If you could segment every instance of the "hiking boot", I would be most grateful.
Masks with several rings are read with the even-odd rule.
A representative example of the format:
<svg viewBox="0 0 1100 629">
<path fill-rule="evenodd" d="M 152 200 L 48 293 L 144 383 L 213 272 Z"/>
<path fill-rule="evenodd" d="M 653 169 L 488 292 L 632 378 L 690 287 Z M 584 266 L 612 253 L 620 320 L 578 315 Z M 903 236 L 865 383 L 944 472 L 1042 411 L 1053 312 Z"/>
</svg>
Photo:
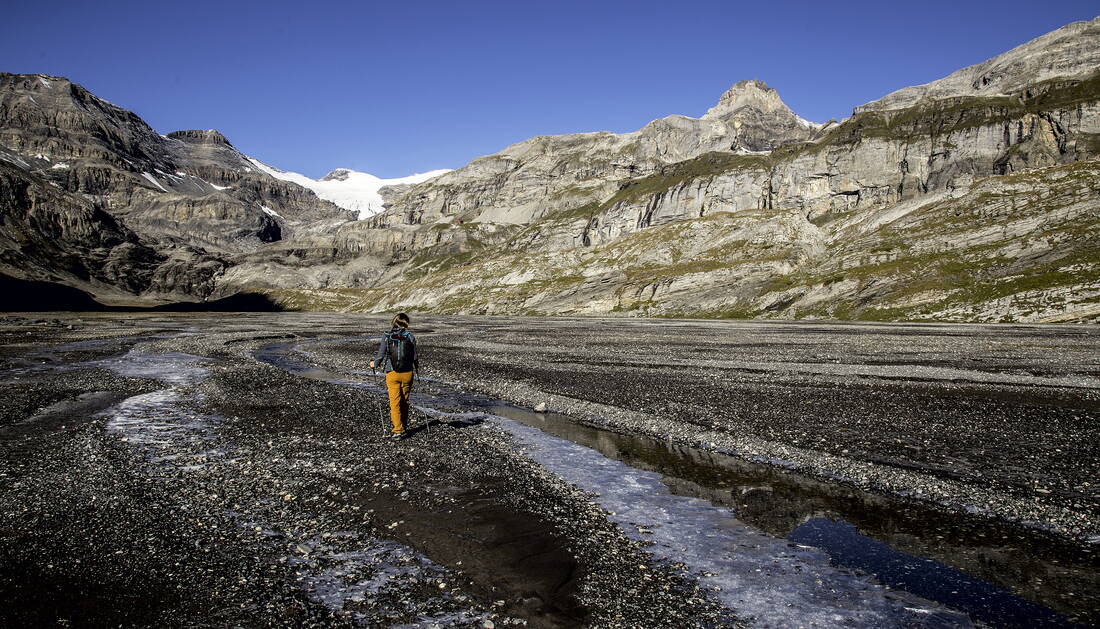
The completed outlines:
<svg viewBox="0 0 1100 629">
<path fill-rule="evenodd" d="M 405 432 L 400 432 L 402 433 L 389 433 L 388 437 L 395 440 L 402 440 L 407 437 Z"/>
</svg>

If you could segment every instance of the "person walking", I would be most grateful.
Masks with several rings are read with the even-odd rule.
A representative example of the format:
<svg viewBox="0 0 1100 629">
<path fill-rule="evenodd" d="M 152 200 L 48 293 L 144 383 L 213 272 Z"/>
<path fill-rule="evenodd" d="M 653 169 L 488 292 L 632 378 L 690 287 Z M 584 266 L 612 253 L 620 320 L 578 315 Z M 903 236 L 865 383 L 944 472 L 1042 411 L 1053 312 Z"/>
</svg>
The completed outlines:
<svg viewBox="0 0 1100 629">
<path fill-rule="evenodd" d="M 414 375 L 418 368 L 418 358 L 415 338 L 409 329 L 410 319 L 406 313 L 399 313 L 392 319 L 391 330 L 382 335 L 376 358 L 369 363 L 371 368 L 387 369 L 386 382 L 389 397 L 392 428 L 391 438 L 401 439 L 405 437 L 409 414 L 409 402 Z"/>
</svg>

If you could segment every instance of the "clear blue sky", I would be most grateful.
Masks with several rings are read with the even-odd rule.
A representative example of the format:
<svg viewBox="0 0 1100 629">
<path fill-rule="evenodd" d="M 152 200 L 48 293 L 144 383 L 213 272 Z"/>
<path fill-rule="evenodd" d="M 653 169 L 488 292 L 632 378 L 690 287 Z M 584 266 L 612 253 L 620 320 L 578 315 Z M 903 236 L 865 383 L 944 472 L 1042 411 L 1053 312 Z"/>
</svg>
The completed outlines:
<svg viewBox="0 0 1100 629">
<path fill-rule="evenodd" d="M 853 107 L 907 85 L 924 83 L 986 59 L 1072 21 L 1091 19 L 1100 13 L 1097 1 L 1044 0 L 880 2 L 603 1 L 511 1 L 263 2 L 209 1 L 73 2 L 11 0 L 0 14 L 0 71 L 63 75 L 137 114 L 162 133 L 189 128 L 218 128 L 242 151 L 278 167 L 318 177 L 339 166 L 392 177 L 439 168 L 454 168 L 534 135 L 604 130 L 627 133 L 667 114 L 702 115 L 733 82 L 751 77 L 767 81 L 796 113 L 815 121 L 846 117 Z"/>
</svg>

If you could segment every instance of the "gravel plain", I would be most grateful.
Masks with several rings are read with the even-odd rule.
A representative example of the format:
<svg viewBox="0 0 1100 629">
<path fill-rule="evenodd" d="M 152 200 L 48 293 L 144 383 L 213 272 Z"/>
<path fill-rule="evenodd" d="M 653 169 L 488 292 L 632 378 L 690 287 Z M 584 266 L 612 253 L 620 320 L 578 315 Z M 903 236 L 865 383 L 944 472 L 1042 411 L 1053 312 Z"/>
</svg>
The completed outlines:
<svg viewBox="0 0 1100 629">
<path fill-rule="evenodd" d="M 0 613 L 4 626 L 347 626 L 726 627 L 743 623 L 685 564 L 656 560 L 645 541 L 627 533 L 585 492 L 527 457 L 508 433 L 485 419 L 486 400 L 563 413 L 596 444 L 620 435 L 670 444 L 684 455 L 668 461 L 641 455 L 641 441 L 616 446 L 619 458 L 649 469 L 667 468 L 673 488 L 737 510 L 746 522 L 782 538 L 811 513 L 835 513 L 898 548 L 959 566 L 1088 625 L 1098 623 L 1100 335 L 1093 327 L 898 325 L 417 317 L 424 367 L 417 393 L 435 401 L 414 411 L 415 433 L 404 442 L 385 439 L 380 393 L 366 367 L 384 318 L 340 315 L 19 315 L 0 319 L 0 589 L 7 604 Z M 325 373 L 305 374 L 256 358 L 272 348 Z M 722 475 L 745 465 L 761 490 L 730 492 Z"/>
</svg>

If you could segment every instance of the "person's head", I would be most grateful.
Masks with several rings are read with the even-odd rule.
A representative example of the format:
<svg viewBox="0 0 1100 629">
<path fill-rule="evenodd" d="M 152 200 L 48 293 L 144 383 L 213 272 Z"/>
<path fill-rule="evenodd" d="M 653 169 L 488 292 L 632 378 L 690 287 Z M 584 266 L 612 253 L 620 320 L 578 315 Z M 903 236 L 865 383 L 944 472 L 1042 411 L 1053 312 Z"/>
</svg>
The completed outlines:
<svg viewBox="0 0 1100 629">
<path fill-rule="evenodd" d="M 396 314 L 393 319 L 391 324 L 393 328 L 399 328 L 406 329 L 409 327 L 410 321 L 409 316 L 404 312 Z"/>
</svg>

